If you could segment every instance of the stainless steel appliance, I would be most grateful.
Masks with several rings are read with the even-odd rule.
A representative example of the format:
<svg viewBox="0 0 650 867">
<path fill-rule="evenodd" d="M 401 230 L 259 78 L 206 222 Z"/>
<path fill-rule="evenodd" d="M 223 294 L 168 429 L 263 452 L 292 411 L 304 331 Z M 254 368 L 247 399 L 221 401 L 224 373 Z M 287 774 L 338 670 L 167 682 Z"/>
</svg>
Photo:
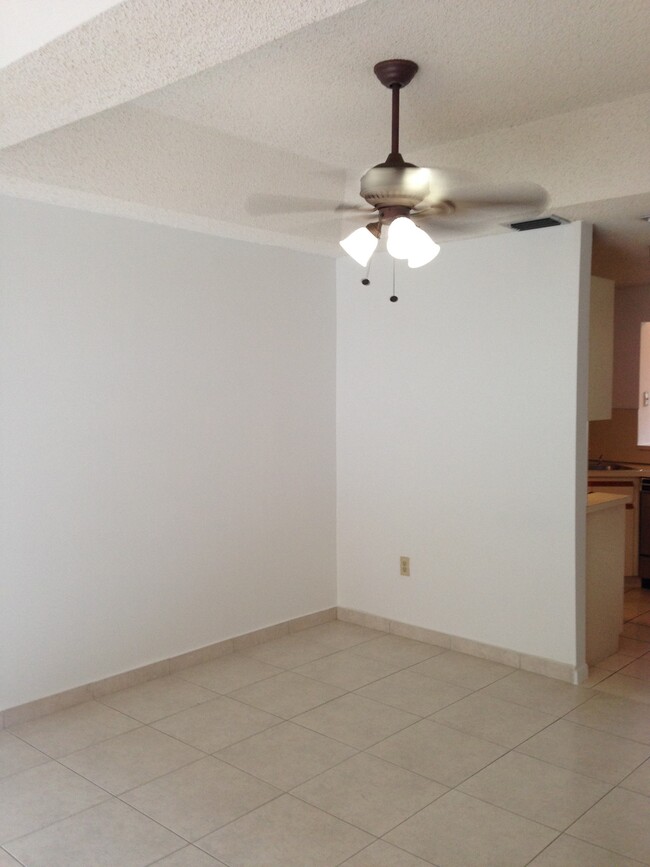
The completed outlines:
<svg viewBox="0 0 650 867">
<path fill-rule="evenodd" d="M 642 586 L 650 589 L 650 477 L 641 479 L 640 498 L 639 535 L 639 574 L 642 580 Z"/>
</svg>

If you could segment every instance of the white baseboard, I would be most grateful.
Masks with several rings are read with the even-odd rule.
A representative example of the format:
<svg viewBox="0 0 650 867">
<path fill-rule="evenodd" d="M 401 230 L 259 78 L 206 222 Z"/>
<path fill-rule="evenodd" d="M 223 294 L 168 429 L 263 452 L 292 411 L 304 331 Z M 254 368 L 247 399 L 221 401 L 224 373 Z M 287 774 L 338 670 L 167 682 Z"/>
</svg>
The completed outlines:
<svg viewBox="0 0 650 867">
<path fill-rule="evenodd" d="M 588 677 L 588 669 L 586 665 L 578 666 L 528 654 L 417 626 L 352 609 L 338 607 L 337 612 L 337 619 L 399 635 L 478 657 L 487 659 L 517 668 L 574 684 L 582 683 Z"/>
<path fill-rule="evenodd" d="M 337 608 L 333 607 L 241 635 L 125 672 L 32 701 L 0 712 L 0 730 L 121 690 L 239 650 L 337 619 Z"/>
<path fill-rule="evenodd" d="M 552 660 L 393 620 L 353 609 L 334 607 L 240 635 L 157 662 L 23 704 L 0 712 L 0 730 L 118 691 L 245 648 L 336 619 L 425 642 L 574 684 L 582 683 L 588 676 L 588 666 L 576 666 Z"/>
</svg>

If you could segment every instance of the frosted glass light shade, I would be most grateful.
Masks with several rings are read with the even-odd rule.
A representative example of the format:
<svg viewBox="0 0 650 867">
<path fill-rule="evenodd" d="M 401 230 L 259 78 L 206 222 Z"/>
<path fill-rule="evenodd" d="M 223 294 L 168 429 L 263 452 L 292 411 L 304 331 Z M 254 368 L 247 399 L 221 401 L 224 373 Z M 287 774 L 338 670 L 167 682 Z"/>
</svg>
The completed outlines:
<svg viewBox="0 0 650 867">
<path fill-rule="evenodd" d="M 354 230 L 349 236 L 340 241 L 340 245 L 356 262 L 365 267 L 373 254 L 378 244 L 378 238 L 365 227 Z"/>
<path fill-rule="evenodd" d="M 407 259 L 409 267 L 414 268 L 420 267 L 431 261 L 438 254 L 440 247 L 432 240 L 428 234 L 418 227 L 408 217 L 399 217 L 391 222 L 388 233 L 387 252 L 396 259 Z"/>
<path fill-rule="evenodd" d="M 408 217 L 398 217 L 391 222 L 388 230 L 387 249 L 388 253 L 394 258 L 399 259 L 407 259 L 409 256 L 414 236 L 418 229 Z"/>
<path fill-rule="evenodd" d="M 428 234 L 418 227 L 415 227 L 415 234 L 413 238 L 410 252 L 408 258 L 408 266 L 411 268 L 417 268 L 427 264 L 435 258 L 440 251 L 440 246 L 434 242 Z"/>
</svg>

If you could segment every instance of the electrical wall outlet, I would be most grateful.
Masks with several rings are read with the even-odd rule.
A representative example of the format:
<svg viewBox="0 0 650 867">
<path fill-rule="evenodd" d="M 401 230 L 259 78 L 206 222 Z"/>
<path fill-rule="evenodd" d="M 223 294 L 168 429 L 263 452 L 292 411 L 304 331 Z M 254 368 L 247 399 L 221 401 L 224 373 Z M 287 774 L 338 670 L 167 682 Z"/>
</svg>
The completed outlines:
<svg viewBox="0 0 650 867">
<path fill-rule="evenodd" d="M 406 577 L 410 576 L 410 558 L 406 556 L 400 556 L 400 575 Z"/>
</svg>

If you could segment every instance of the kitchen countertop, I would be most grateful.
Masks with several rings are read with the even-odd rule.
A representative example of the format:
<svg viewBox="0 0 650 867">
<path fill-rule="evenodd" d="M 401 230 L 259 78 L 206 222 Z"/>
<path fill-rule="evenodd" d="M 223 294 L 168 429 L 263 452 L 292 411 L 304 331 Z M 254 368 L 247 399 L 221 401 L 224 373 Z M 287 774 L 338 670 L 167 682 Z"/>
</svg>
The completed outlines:
<svg viewBox="0 0 650 867">
<path fill-rule="evenodd" d="M 650 465 L 635 464 L 628 464 L 625 469 L 615 470 L 588 470 L 588 478 L 592 480 L 641 478 L 650 477 Z"/>
<path fill-rule="evenodd" d="M 588 514 L 593 512 L 611 508 L 617 506 L 622 506 L 632 501 L 631 496 L 611 494 L 599 492 L 588 493 L 587 500 L 587 512 Z M 607 471 L 610 472 L 617 472 L 615 471 Z"/>
</svg>

